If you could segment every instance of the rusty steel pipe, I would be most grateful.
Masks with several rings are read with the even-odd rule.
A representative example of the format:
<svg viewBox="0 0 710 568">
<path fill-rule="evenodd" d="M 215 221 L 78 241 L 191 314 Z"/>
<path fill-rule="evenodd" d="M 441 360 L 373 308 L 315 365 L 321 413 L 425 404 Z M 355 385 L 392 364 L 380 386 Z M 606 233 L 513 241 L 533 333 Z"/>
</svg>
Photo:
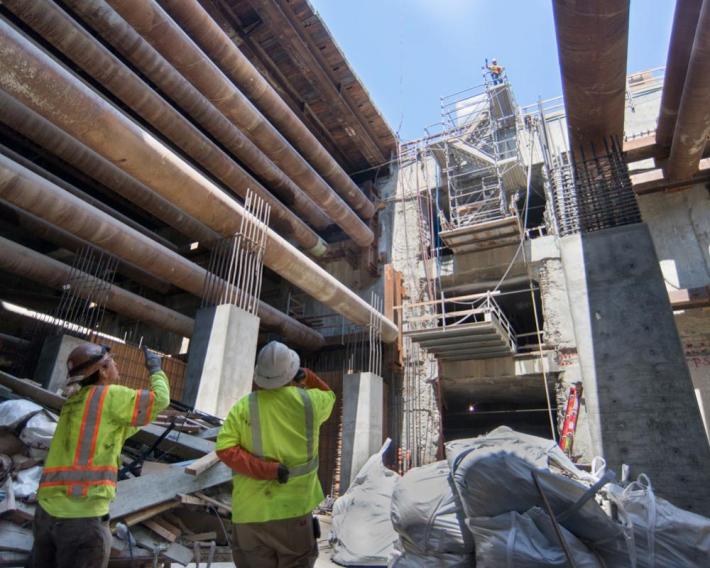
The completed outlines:
<svg viewBox="0 0 710 568">
<path fill-rule="evenodd" d="M 208 179 L 90 89 L 11 26 L 0 20 L 0 86 L 16 98 L 59 126 L 104 157 L 121 165 L 122 169 L 221 235 L 237 233 L 242 218 L 246 213 L 241 205 L 227 195 Z M 381 322 L 383 339 L 387 342 L 393 342 L 399 334 L 396 325 L 273 231 L 268 228 L 264 264 L 282 277 L 353 322 L 365 326 L 370 324 L 371 317 Z"/>
<path fill-rule="evenodd" d="M 112 216 L 149 238 L 174 251 L 177 251 L 177 246 L 170 241 L 143 226 L 66 181 L 41 167 L 29 159 L 1 144 L 0 145 L 0 154 L 10 158 L 15 161 L 70 193 Z"/>
<path fill-rule="evenodd" d="M 658 123 L 656 130 L 656 144 L 668 151 L 671 145 L 692 48 L 703 0 L 676 0 L 676 4 L 667 58 L 660 108 Z"/>
<path fill-rule="evenodd" d="M 169 202 L 91 150 L 45 119 L 0 90 L 0 121 L 20 134 L 63 160 L 75 168 L 154 216 L 183 234 L 206 245 L 222 237 L 184 213 Z"/>
<path fill-rule="evenodd" d="M 666 173 L 670 180 L 677 181 L 690 179 L 698 171 L 700 161 L 710 133 L 710 0 L 704 0 L 699 16 L 676 122 L 668 162 L 666 166 Z"/>
<path fill-rule="evenodd" d="M 109 4 L 200 91 L 231 121 L 238 127 L 312 198 L 342 229 L 357 244 L 364 247 L 372 243 L 374 239 L 373 232 L 282 135 L 189 37 L 157 4 L 150 4 L 141 0 L 108 0 Z"/>
<path fill-rule="evenodd" d="M 317 205 L 234 125 L 225 117 L 112 8 L 102 0 L 64 0 L 64 4 L 71 8 L 74 12 L 159 89 L 186 112 L 203 128 L 267 184 L 274 194 L 303 219 L 318 230 L 323 230 L 331 224 L 330 220 Z"/>
<path fill-rule="evenodd" d="M 201 296 L 207 271 L 203 268 L 166 248 L 159 245 L 88 204 L 69 194 L 50 182 L 4 156 L 0 156 L 0 198 L 34 215 L 75 235 L 112 254 L 129 262 L 156 277 L 165 279 L 174 285 L 196 296 Z M 257 314 L 265 326 L 278 330 L 285 339 L 305 348 L 320 349 L 324 341 L 321 335 L 265 303 L 259 302 Z"/>
<path fill-rule="evenodd" d="M 92 298 L 97 286 L 108 287 L 105 291 L 105 304 L 108 309 L 130 318 L 152 324 L 185 337 L 191 337 L 194 325 L 193 319 L 112 284 L 108 285 L 97 278 L 86 273 L 76 270 L 65 264 L 5 238 L 0 237 L 0 269 L 10 272 L 52 288 L 60 289 L 71 280 L 72 291 L 84 299 Z"/>
<path fill-rule="evenodd" d="M 624 129 L 624 122 L 629 16 L 629 0 L 553 0 L 553 7 L 564 98 L 571 149 L 577 156 L 581 150 L 588 156 L 592 150 L 604 151 L 604 142 L 611 137 L 622 137 Z"/>
<path fill-rule="evenodd" d="M 163 99 L 149 86 L 56 5 L 46 0 L 27 2 L 23 0 L 7 0 L 4 4 L 46 40 L 89 74 L 134 111 L 239 196 L 245 198 L 247 189 L 251 189 L 272 207 L 272 217 L 279 228 L 289 232 L 302 247 L 317 254 L 323 254 L 326 248 L 322 239 L 255 179 L 227 156 L 224 152 Z"/>
<path fill-rule="evenodd" d="M 374 205 L 355 184 L 347 174 L 275 90 L 213 19 L 196 0 L 167 1 L 160 0 L 160 5 L 188 32 L 190 36 L 202 49 L 225 73 L 283 133 L 294 146 L 315 168 L 321 175 L 358 214 L 366 219 L 373 218 L 375 211 Z"/>
<path fill-rule="evenodd" d="M 0 198 L 0 208 L 11 212 L 20 227 L 33 236 L 52 243 L 57 246 L 75 253 L 85 247 L 92 246 L 89 242 L 83 240 L 37 217 L 26 211 L 8 203 Z M 171 285 L 163 280 L 158 279 L 126 261 L 119 259 L 117 267 L 119 272 L 138 283 L 164 294 L 170 291 Z"/>
</svg>

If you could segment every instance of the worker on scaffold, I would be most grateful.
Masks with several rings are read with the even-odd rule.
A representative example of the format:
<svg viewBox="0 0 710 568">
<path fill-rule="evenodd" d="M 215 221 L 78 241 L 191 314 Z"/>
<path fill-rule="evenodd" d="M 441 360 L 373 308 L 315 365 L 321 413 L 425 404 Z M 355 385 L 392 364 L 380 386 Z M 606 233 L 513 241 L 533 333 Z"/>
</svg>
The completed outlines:
<svg viewBox="0 0 710 568">
<path fill-rule="evenodd" d="M 497 59 L 493 58 L 490 63 L 486 60 L 486 68 L 490 75 L 493 85 L 503 84 L 503 78 L 504 68 L 497 63 Z"/>
</svg>

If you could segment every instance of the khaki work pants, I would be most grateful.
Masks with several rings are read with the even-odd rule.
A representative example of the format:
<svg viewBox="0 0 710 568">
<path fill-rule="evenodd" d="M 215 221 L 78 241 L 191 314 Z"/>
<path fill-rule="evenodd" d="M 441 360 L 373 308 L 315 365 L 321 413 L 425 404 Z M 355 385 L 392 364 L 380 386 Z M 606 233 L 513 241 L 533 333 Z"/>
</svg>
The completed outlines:
<svg viewBox="0 0 710 568">
<path fill-rule="evenodd" d="M 111 549 L 112 539 L 107 518 L 98 517 L 69 519 L 53 517 L 37 504 L 33 528 L 34 544 L 29 563 L 29 568 L 107 568 Z"/>
<path fill-rule="evenodd" d="M 317 541 L 314 535 L 312 514 L 301 517 L 258 523 L 234 524 L 232 548 L 234 562 L 237 568 L 313 568 L 318 555 Z"/>
</svg>

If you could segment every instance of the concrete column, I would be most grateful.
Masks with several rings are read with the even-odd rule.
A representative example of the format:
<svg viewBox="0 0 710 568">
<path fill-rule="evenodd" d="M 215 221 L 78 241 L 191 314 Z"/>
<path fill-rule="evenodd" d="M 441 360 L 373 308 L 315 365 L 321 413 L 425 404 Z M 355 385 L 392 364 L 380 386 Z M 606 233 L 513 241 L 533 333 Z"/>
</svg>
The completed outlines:
<svg viewBox="0 0 710 568">
<path fill-rule="evenodd" d="M 54 392 L 65 386 L 67 378 L 67 359 L 72 350 L 88 340 L 69 335 L 63 334 L 49 336 L 44 341 L 34 374 L 34 380 L 38 382 L 45 388 Z"/>
<path fill-rule="evenodd" d="M 631 465 L 633 475 L 648 473 L 658 494 L 683 508 L 710 516 L 710 452 L 693 387 L 652 241 L 646 224 L 639 223 L 560 239 L 561 255 L 567 282 L 594 452 L 606 458 L 610 468 L 620 473 L 622 463 Z"/>
<path fill-rule="evenodd" d="M 243 396 L 251 392 L 260 320 L 258 317 L 232 305 L 220 305 L 199 310 L 195 319 L 195 328 L 190 344 L 183 402 L 194 406 L 199 410 L 224 418 L 234 404 Z"/>
<path fill-rule="evenodd" d="M 343 381 L 343 393 L 342 442 L 340 488 L 340 494 L 343 494 L 369 457 L 381 449 L 383 438 L 383 379 L 375 374 L 367 372 L 345 374 Z"/>
</svg>

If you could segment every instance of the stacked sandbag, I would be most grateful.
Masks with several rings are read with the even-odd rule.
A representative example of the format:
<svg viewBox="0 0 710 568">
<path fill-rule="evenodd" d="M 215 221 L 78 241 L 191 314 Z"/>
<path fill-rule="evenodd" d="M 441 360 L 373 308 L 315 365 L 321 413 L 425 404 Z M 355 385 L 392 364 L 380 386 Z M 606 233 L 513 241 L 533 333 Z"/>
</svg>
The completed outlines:
<svg viewBox="0 0 710 568">
<path fill-rule="evenodd" d="M 344 495 L 337 499 L 333 505 L 331 534 L 330 541 L 334 548 L 333 561 L 344 566 L 386 566 L 390 555 L 393 551 L 397 536 L 390 519 L 390 513 L 393 490 L 399 475 L 383 465 L 383 456 L 390 443 L 389 438 L 378 453 L 371 456 L 359 472 Z"/>
<path fill-rule="evenodd" d="M 442 461 L 412 469 L 396 482 L 392 498 L 391 520 L 394 527 L 400 538 L 390 562 L 389 567 L 434 568 L 454 568 L 471 566 L 473 562 L 473 539 L 465 526 L 464 517 L 450 474 L 448 462 Z"/>
<path fill-rule="evenodd" d="M 473 534 L 476 544 L 476 568 L 508 568 L 523 567 L 528 568 L 565 567 L 569 566 L 568 560 L 557 538 L 548 515 L 542 509 L 534 508 L 524 514 L 513 511 L 493 517 L 469 518 L 465 521 Z M 578 539 L 563 527 L 559 528 L 577 568 L 603 568 L 600 560 Z"/>
<path fill-rule="evenodd" d="M 589 488 L 595 480 L 575 467 L 552 441 L 515 432 L 502 426 L 487 435 L 467 440 L 460 440 L 447 444 L 447 459 L 451 468 L 453 481 L 469 526 L 474 533 L 477 558 L 481 555 L 479 547 L 481 538 L 488 543 L 501 543 L 506 531 L 515 531 L 508 538 L 518 537 L 532 546 L 537 544 L 544 551 L 548 546 L 560 550 L 559 543 L 549 541 L 539 529 L 531 530 L 535 523 L 525 515 L 530 509 L 543 507 L 543 500 L 533 478 L 533 471 L 537 476 L 538 482 L 561 526 L 578 540 L 578 548 L 588 554 L 600 556 L 608 566 L 629 566 L 629 547 L 622 525 L 609 517 L 594 499 L 594 491 Z M 562 471 L 576 479 L 554 472 L 550 468 Z M 528 529 L 532 531 L 523 537 L 519 531 Z M 543 553 L 541 562 L 549 561 Z"/>
<path fill-rule="evenodd" d="M 632 525 L 637 568 L 660 568 L 668 566 L 679 566 L 693 568 L 710 567 L 710 519 L 679 508 L 654 494 L 651 481 L 643 474 L 625 488 L 615 484 L 609 484 L 605 489 L 605 493 Z"/>
</svg>

